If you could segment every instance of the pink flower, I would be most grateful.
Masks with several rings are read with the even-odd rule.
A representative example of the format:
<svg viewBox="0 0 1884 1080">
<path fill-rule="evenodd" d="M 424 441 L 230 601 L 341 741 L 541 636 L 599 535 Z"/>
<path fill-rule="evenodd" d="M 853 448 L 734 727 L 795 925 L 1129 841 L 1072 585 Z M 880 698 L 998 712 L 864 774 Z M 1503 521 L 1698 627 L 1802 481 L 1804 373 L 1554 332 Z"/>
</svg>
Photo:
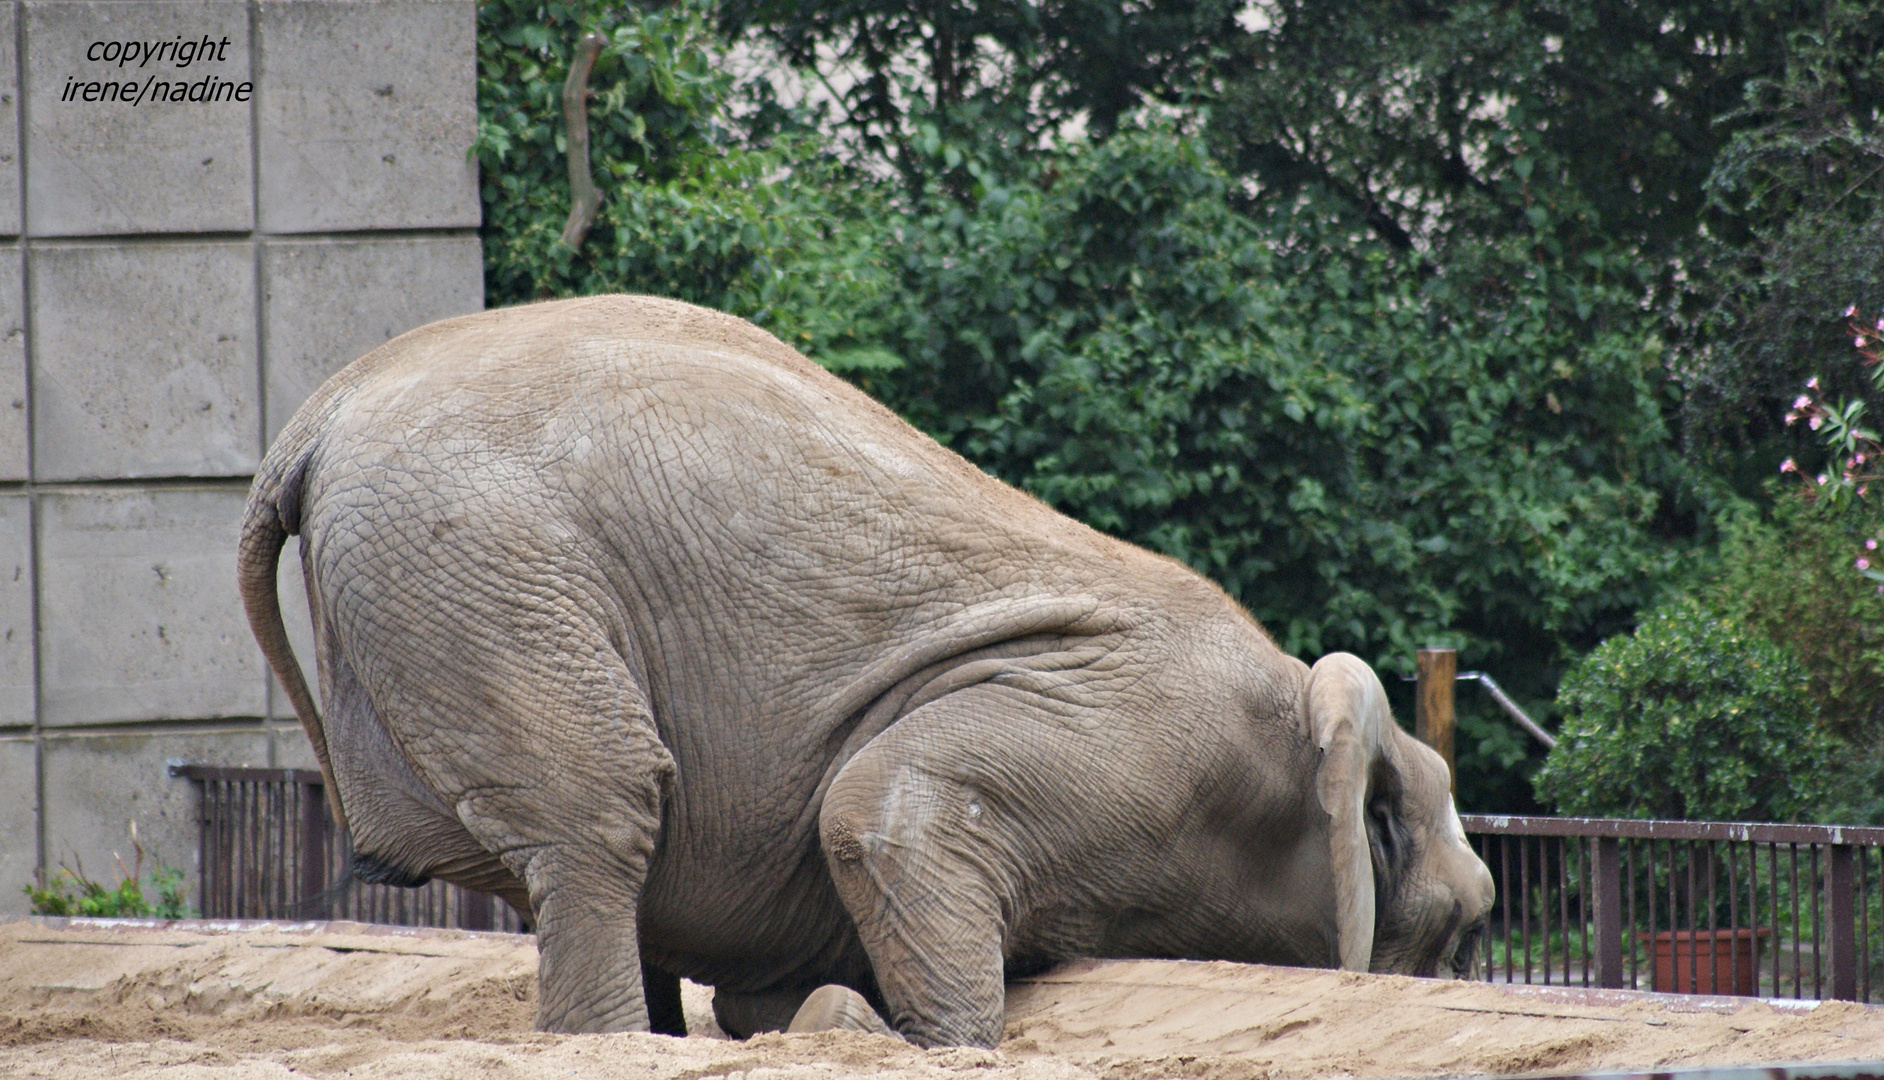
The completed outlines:
<svg viewBox="0 0 1884 1080">
<path fill-rule="evenodd" d="M 1860 557 L 1855 560 L 1855 568 L 1862 570 L 1869 569 L 1870 563 L 1868 559 Z"/>
<path fill-rule="evenodd" d="M 1867 550 L 1876 550 L 1878 546 L 1878 541 L 1875 539 L 1867 539 L 1865 542 L 1865 546 Z"/>
<path fill-rule="evenodd" d="M 1811 400 L 1809 396 L 1805 395 L 1800 395 L 1794 401 L 1792 407 L 1794 410 L 1804 409 L 1810 406 Z"/>
<path fill-rule="evenodd" d="M 1808 381 L 1806 385 L 1810 389 L 1816 390 L 1819 389 L 1819 381 L 1817 376 L 1812 376 Z"/>
<path fill-rule="evenodd" d="M 1795 422 L 1799 417 L 1798 412 L 1788 412 L 1784 418 L 1785 423 L 1789 426 Z"/>
<path fill-rule="evenodd" d="M 1852 303 L 1846 310 L 1845 317 L 1849 318 L 1855 316 L 1856 309 L 1856 305 Z"/>
<path fill-rule="evenodd" d="M 1854 346 L 1858 348 L 1864 348 L 1867 343 L 1867 339 L 1862 336 L 1858 336 L 1854 338 Z"/>
<path fill-rule="evenodd" d="M 1818 485 L 1825 485 L 1828 481 L 1828 475 L 1822 473 L 1817 476 L 1816 481 Z"/>
<path fill-rule="evenodd" d="M 1792 472 L 1797 472 L 1797 466 L 1793 459 L 1787 458 L 1780 464 L 1779 471 L 1783 473 Z"/>
<path fill-rule="evenodd" d="M 1816 416 L 1812 416 L 1809 421 L 1809 427 L 1813 430 L 1817 430 L 1822 426 L 1823 418 Z"/>
</svg>

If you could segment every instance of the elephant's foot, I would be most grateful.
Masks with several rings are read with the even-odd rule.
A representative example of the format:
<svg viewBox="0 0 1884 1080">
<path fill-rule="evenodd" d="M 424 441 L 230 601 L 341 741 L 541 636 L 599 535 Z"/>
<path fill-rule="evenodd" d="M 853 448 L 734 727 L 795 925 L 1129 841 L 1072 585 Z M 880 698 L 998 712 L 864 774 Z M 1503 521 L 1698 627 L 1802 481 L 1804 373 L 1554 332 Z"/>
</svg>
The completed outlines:
<svg viewBox="0 0 1884 1080">
<path fill-rule="evenodd" d="M 831 984 L 813 991 L 798 1010 L 786 1030 L 792 1034 L 835 1030 L 859 1031 L 895 1037 L 901 1037 L 881 1017 L 863 996 L 849 987 Z"/>
</svg>

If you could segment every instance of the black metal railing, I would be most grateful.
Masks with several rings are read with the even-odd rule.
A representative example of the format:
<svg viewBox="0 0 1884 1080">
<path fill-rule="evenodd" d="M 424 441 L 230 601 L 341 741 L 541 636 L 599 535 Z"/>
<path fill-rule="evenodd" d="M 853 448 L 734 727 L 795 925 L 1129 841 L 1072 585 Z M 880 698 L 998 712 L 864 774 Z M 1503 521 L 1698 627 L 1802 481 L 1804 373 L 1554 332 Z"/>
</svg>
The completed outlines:
<svg viewBox="0 0 1884 1080">
<path fill-rule="evenodd" d="M 1774 824 L 1466 815 L 1465 829 L 1493 875 L 1499 893 L 1481 955 L 1482 977 L 1494 981 L 1815 999 L 1873 1000 L 1873 983 L 1884 994 L 1884 828 Z"/>
<path fill-rule="evenodd" d="M 336 828 L 327 805 L 322 774 L 314 770 L 180 765 L 170 772 L 195 782 L 199 789 L 199 903 L 204 917 L 313 920 L 344 919 L 387 924 L 517 932 L 526 927 L 515 911 L 496 897 L 436 881 L 415 889 L 362 883 L 349 877 L 350 845 L 346 831 Z"/>
<path fill-rule="evenodd" d="M 1482 978 L 1514 983 L 1868 1001 L 1884 990 L 1884 829 L 1804 825 L 1464 815 L 1465 830 L 1492 873 L 1498 894 L 1480 956 Z M 361 883 L 348 878 L 349 838 L 333 824 L 318 771 L 183 765 L 172 769 L 200 786 L 200 904 L 206 918 L 334 919 L 471 929 L 523 930 L 523 919 L 497 898 L 437 882 L 415 890 Z"/>
</svg>

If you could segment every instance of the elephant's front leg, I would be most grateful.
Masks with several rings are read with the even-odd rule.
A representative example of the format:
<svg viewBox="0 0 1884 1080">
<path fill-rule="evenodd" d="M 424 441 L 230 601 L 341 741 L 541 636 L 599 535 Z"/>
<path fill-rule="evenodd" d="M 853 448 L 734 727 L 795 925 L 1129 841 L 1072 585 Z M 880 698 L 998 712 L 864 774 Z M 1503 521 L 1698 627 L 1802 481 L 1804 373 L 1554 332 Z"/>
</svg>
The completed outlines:
<svg viewBox="0 0 1884 1080">
<path fill-rule="evenodd" d="M 820 811 L 821 840 L 839 894 L 855 922 L 895 1028 L 918 1045 L 995 1045 L 1003 1033 L 1005 908 L 1011 907 L 1013 858 L 987 799 L 973 784 L 974 765 L 956 752 L 960 716 L 941 702 L 914 713 L 877 738 L 845 766 L 829 790 Z"/>
</svg>

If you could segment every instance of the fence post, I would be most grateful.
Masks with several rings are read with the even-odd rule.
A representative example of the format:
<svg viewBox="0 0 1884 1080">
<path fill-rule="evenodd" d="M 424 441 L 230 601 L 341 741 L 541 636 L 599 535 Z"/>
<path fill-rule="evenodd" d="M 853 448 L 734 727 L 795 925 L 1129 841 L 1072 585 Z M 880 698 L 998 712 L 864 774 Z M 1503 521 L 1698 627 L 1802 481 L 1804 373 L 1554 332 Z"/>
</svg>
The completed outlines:
<svg viewBox="0 0 1884 1080">
<path fill-rule="evenodd" d="M 1593 933 L 1595 937 L 1596 982 L 1600 988 L 1619 988 L 1623 986 L 1620 841 L 1612 837 L 1597 837 L 1592 842 Z"/>
<path fill-rule="evenodd" d="M 466 889 L 461 893 L 459 925 L 460 929 L 479 931 L 488 931 L 494 928 L 495 896 Z"/>
<path fill-rule="evenodd" d="M 1457 669 L 1456 650 L 1449 648 L 1426 648 L 1416 652 L 1417 671 L 1415 725 L 1415 736 L 1438 751 L 1446 763 L 1451 781 L 1452 795 L 1457 796 L 1457 782 L 1454 749 L 1454 691 Z"/>
<path fill-rule="evenodd" d="M 1857 966 L 1859 961 L 1855 931 L 1853 855 L 1855 846 L 1847 844 L 1833 844 L 1829 846 L 1830 860 L 1828 879 L 1829 948 L 1831 964 L 1830 997 L 1834 999 L 1857 1000 Z"/>
<path fill-rule="evenodd" d="M 327 872 L 328 822 L 323 784 L 298 784 L 301 807 L 300 850 L 298 854 L 301 904 L 302 910 L 308 917 L 323 919 L 328 917 L 327 905 L 322 895 L 328 887 Z"/>
</svg>

